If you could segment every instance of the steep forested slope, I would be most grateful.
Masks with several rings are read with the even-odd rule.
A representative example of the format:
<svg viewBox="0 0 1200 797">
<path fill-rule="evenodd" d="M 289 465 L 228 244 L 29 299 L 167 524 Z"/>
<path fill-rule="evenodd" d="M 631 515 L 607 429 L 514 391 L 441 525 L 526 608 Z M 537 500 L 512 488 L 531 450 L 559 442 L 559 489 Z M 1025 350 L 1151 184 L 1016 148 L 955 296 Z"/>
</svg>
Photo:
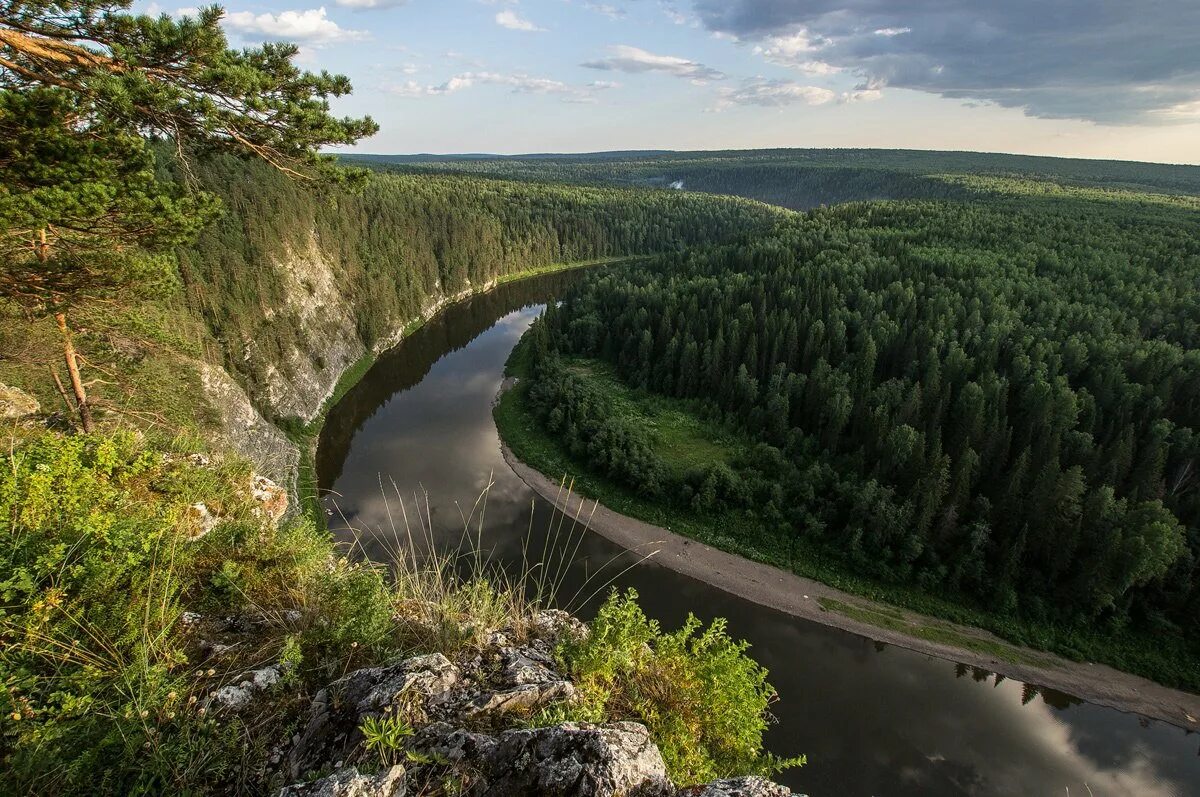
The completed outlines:
<svg viewBox="0 0 1200 797">
<path fill-rule="evenodd" d="M 528 396 L 532 410 L 578 461 L 655 500 L 704 517 L 754 516 L 740 531 L 757 550 L 818 549 L 868 578 L 957 594 L 1001 615 L 1068 624 L 1134 625 L 1179 640 L 1200 636 L 1200 482 L 1196 474 L 1200 451 L 1200 215 L 1189 200 L 1063 191 L 1049 198 L 1022 194 L 1024 183 L 1012 183 L 1009 198 L 975 202 L 858 204 L 818 211 L 751 243 L 692 251 L 593 276 L 571 292 L 532 338 L 538 364 Z M 680 399 L 693 414 L 750 436 L 757 447 L 682 473 L 662 460 L 659 431 L 625 419 L 595 377 L 600 362 L 643 393 Z"/>
<path fill-rule="evenodd" d="M 179 256 L 187 304 L 201 314 L 224 349 L 224 362 L 247 383 L 253 395 L 282 415 L 312 416 L 337 374 L 368 350 L 381 344 L 438 300 L 509 275 L 557 263 L 675 250 L 690 244 L 713 242 L 767 230 L 781 214 L 763 206 L 733 199 L 644 190 L 537 185 L 459 176 L 375 175 L 360 194 L 339 191 L 316 196 L 264 166 L 247 171 L 245 162 L 229 158 L 205 162 L 200 183 L 221 196 L 229 212 Z"/>
</svg>

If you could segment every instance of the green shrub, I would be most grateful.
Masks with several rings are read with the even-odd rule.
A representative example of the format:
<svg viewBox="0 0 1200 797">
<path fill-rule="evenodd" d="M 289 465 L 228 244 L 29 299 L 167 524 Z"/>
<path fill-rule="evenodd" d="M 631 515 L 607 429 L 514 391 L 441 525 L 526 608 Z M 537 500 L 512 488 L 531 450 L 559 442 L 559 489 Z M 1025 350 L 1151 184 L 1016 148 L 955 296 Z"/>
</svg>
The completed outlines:
<svg viewBox="0 0 1200 797">
<path fill-rule="evenodd" d="M 693 616 L 675 632 L 664 632 L 638 608 L 636 591 L 630 590 L 624 594 L 614 592 L 600 610 L 586 639 L 564 642 L 559 651 L 561 663 L 578 684 L 581 699 L 573 705 L 557 707 L 539 719 L 546 722 L 570 719 L 598 722 L 633 720 L 644 723 L 662 752 L 670 776 L 684 785 L 746 774 L 767 774 L 805 763 L 803 758 L 780 760 L 762 751 L 762 736 L 770 719 L 768 709 L 776 694 L 766 679 L 768 672 L 747 655 L 748 643 L 729 638 L 724 619 L 718 619 L 706 628 Z"/>
<path fill-rule="evenodd" d="M 345 671 L 353 662 L 373 663 L 389 652 L 391 596 L 377 568 L 349 563 L 335 553 L 327 534 L 303 520 L 273 525 L 259 516 L 249 490 L 250 470 L 243 462 L 219 459 L 202 468 L 129 434 L 66 437 L 46 434 L 0 456 L 0 758 L 0 793 L 109 794 L 190 794 L 262 791 L 265 784 L 252 783 L 269 742 L 291 727 L 309 686 Z M 285 663 L 288 686 L 248 718 L 205 715 L 204 700 L 223 680 L 272 659 Z M 196 637 L 178 621 L 184 609 L 218 617 L 240 613 L 265 619 L 265 626 L 221 661 L 221 674 L 197 663 Z M 223 520 L 200 540 L 189 507 L 199 501 Z M 302 620 L 286 620 L 297 609 Z"/>
</svg>

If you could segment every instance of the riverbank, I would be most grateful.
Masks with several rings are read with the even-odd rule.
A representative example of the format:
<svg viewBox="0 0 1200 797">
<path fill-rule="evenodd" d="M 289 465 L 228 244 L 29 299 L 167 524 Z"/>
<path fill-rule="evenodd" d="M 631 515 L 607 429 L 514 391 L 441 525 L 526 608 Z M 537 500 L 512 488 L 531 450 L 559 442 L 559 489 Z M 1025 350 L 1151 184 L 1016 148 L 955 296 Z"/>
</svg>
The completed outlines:
<svg viewBox="0 0 1200 797">
<path fill-rule="evenodd" d="M 320 526 L 327 520 L 321 505 L 315 467 L 316 447 L 329 412 L 351 389 L 361 381 L 385 352 L 397 346 L 448 308 L 487 293 L 507 283 L 575 270 L 629 262 L 641 259 L 646 255 L 633 255 L 557 263 L 504 275 L 448 296 L 443 296 L 423 309 L 421 313 L 400 326 L 393 334 L 368 351 L 340 374 L 325 396 L 316 414 L 306 422 L 296 419 L 281 419 L 275 423 L 300 452 L 295 479 L 295 498 L 301 511 Z"/>
<path fill-rule="evenodd" d="M 517 459 L 507 445 L 502 444 L 504 460 L 529 487 L 570 517 L 585 522 L 592 531 L 624 547 L 653 557 L 653 563 L 682 573 L 741 598 L 801 618 L 939 658 L 983 668 L 1020 681 L 1054 689 L 1092 703 L 1161 720 L 1190 731 L 1200 731 L 1200 695 L 1173 689 L 1101 664 L 1072 661 L 1047 652 L 1015 646 L 986 631 L 941 620 L 866 599 L 776 567 L 737 556 L 648 523 L 621 514 L 590 500 L 581 507 L 578 498 L 566 507 L 561 484 Z"/>
</svg>

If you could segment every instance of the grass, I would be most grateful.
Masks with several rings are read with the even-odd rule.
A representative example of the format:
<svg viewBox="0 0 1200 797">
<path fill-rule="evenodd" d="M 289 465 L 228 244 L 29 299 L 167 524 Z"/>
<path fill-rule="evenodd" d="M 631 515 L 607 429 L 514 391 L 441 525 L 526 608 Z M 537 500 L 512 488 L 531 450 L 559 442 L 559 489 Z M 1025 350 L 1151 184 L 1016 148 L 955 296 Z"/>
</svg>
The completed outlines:
<svg viewBox="0 0 1200 797">
<path fill-rule="evenodd" d="M 498 403 L 493 414 L 500 435 L 518 459 L 550 477 L 571 474 L 577 492 L 623 514 L 648 522 L 726 551 L 775 566 L 881 604 L 879 609 L 856 619 L 947 644 L 1011 660 L 1012 650 L 978 650 L 978 641 L 935 626 L 916 634 L 912 627 L 896 628 L 897 617 L 884 608 L 889 605 L 966 626 L 984 629 L 1016 645 L 1051 652 L 1073 660 L 1099 662 L 1177 688 L 1200 692 L 1200 648 L 1195 641 L 1138 631 L 1106 632 L 1058 624 L 1031 622 L 1015 616 L 994 614 L 965 596 L 928 593 L 914 586 L 871 579 L 854 573 L 829 552 L 802 540 L 795 543 L 765 531 L 756 519 L 738 511 L 709 516 L 640 495 L 588 468 L 587 463 L 570 456 L 556 439 L 539 426 L 527 404 L 527 382 L 519 381 Z M 691 414 L 688 403 L 611 384 L 612 375 L 603 368 L 576 362 L 575 368 L 604 381 L 605 390 L 616 390 L 631 412 L 644 419 L 671 418 L 677 413 Z M 713 435 L 700 448 L 670 454 L 676 463 L 697 460 L 716 443 L 728 454 L 738 446 L 736 434 L 696 416 L 689 421 L 672 420 L 664 426 L 678 448 L 697 433 Z M 506 365 L 506 374 L 520 379 L 528 373 L 528 355 L 521 342 Z"/>
<path fill-rule="evenodd" d="M 460 547 L 447 551 L 435 549 L 431 510 L 385 494 L 394 545 L 390 564 L 365 562 L 336 550 L 327 531 L 300 517 L 277 524 L 262 515 L 250 492 L 250 464 L 214 451 L 193 459 L 195 440 L 153 441 L 132 433 L 77 435 L 42 433 L 0 454 L 0 570 L 0 793 L 107 794 L 273 794 L 281 784 L 269 758 L 278 741 L 298 732 L 315 690 L 352 670 L 435 651 L 460 662 L 477 659 L 500 629 L 517 645 L 529 637 L 539 608 L 557 603 L 565 552 L 585 531 L 559 513 L 545 532 L 563 543 L 537 553 L 527 537 L 524 565 L 513 573 L 486 558 L 481 549 L 487 489 L 464 521 Z M 770 695 L 764 673 L 717 624 L 703 634 L 691 623 L 675 635 L 662 635 L 643 677 L 668 686 L 680 666 L 695 674 L 692 691 L 637 693 L 637 701 L 607 701 L 602 689 L 591 692 L 606 719 L 645 719 L 655 739 L 681 763 L 677 775 L 702 765 L 720 776 L 742 774 L 747 767 L 782 763 L 760 752 Z M 225 712 L 208 700 L 221 686 L 242 681 L 247 670 L 279 665 L 281 682 L 256 698 L 253 712 Z M 409 729 L 374 726 L 374 753 L 395 757 Z M 588 642 L 588 658 L 600 666 L 625 654 L 619 639 L 600 636 Z M 217 522 L 203 533 L 191 508 L 199 501 Z M 638 612 L 630 597 L 619 599 L 626 612 Z M 741 717 L 734 728 L 713 717 Z M 528 724 L 529 717 L 513 716 L 510 725 Z M 643 617 L 640 628 L 658 629 Z"/>
</svg>

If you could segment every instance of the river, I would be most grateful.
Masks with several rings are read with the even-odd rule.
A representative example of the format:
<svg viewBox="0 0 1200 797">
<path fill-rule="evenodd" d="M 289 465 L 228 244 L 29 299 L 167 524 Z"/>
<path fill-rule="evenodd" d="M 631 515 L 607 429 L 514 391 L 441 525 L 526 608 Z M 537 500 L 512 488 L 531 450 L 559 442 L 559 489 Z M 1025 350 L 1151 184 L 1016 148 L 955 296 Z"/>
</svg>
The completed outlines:
<svg viewBox="0 0 1200 797">
<path fill-rule="evenodd" d="M 773 709 L 778 721 L 767 733 L 767 748 L 780 755 L 806 754 L 810 764 L 778 779 L 813 797 L 899 797 L 905 795 L 1094 795 L 1098 797 L 1200 797 L 1200 737 L 1170 725 L 1079 701 L 1075 698 L 789 616 L 737 598 L 624 551 L 595 534 L 571 535 L 565 526 L 555 539 L 551 510 L 505 464 L 490 411 L 509 352 L 545 304 L 578 274 L 565 272 L 512 283 L 449 308 L 385 355 L 330 413 L 320 439 L 316 465 L 332 528 L 366 556 L 387 561 L 406 538 L 402 516 L 419 535 L 418 513 L 428 517 L 437 544 L 455 545 L 462 539 L 465 518 L 472 518 L 471 533 L 494 560 L 508 564 L 539 556 L 548 535 L 572 562 L 557 593 L 559 603 L 585 616 L 593 611 L 609 580 L 638 590 L 644 610 L 670 629 L 692 612 L 701 618 L 728 617 L 731 635 L 751 641 L 753 656 L 769 669 L 780 699 Z M 476 501 L 487 488 L 486 504 Z"/>
</svg>

